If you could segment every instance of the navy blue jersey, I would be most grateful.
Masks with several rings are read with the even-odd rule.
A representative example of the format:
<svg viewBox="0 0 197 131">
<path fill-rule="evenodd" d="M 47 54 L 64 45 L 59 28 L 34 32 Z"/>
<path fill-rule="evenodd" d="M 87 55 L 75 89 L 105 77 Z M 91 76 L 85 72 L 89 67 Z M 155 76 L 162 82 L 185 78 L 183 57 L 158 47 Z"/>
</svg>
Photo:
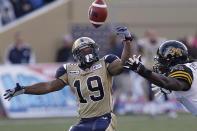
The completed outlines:
<svg viewBox="0 0 197 131">
<path fill-rule="evenodd" d="M 16 46 L 14 46 L 8 51 L 8 55 L 7 57 L 10 63 L 14 64 L 27 63 L 25 64 L 30 63 L 31 55 L 31 49 L 27 46 L 21 47 L 23 48 L 19 50 Z"/>
</svg>

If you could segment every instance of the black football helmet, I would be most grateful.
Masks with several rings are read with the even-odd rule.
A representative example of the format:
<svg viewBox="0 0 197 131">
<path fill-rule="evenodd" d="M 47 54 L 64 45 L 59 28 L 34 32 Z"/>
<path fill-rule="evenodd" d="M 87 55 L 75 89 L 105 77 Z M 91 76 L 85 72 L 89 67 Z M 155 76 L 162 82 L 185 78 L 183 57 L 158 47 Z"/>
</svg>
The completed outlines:
<svg viewBox="0 0 197 131">
<path fill-rule="evenodd" d="M 156 57 L 155 58 L 156 63 L 155 64 L 153 67 L 154 72 L 163 73 L 161 74 L 166 73 L 169 71 L 170 71 L 171 67 L 176 66 L 174 65 L 180 64 L 187 63 L 189 59 L 188 56 L 188 50 L 186 46 L 182 43 L 178 41 L 174 40 L 170 40 L 165 42 L 158 48 Z"/>
<path fill-rule="evenodd" d="M 89 67 L 95 62 L 99 60 L 99 53 L 98 55 L 99 49 L 96 43 L 95 42 L 95 41 L 88 37 L 81 37 L 77 39 L 74 43 L 72 47 L 72 51 L 74 59 L 78 62 L 79 65 L 85 67 Z M 82 50 L 86 48 L 87 48 L 90 47 L 90 50 L 86 51 Z"/>
</svg>

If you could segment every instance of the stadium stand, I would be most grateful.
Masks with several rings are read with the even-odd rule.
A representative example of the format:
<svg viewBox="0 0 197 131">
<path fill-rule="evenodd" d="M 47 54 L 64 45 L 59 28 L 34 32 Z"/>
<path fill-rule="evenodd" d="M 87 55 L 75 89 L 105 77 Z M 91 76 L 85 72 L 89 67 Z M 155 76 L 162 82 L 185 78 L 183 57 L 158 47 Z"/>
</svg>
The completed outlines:
<svg viewBox="0 0 197 131">
<path fill-rule="evenodd" d="M 51 1 L 45 0 L 0 0 L 0 24 L 1 26 L 6 25 L 15 20 L 16 19 L 28 14 L 37 9 L 40 8 L 45 5 L 55 0 L 49 0 Z"/>
</svg>

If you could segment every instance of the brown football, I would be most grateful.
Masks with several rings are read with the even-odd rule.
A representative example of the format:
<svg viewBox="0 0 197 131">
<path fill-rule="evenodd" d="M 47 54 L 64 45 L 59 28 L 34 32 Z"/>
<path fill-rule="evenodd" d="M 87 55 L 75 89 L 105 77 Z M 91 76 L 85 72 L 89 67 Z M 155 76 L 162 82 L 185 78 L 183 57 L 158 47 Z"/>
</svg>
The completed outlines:
<svg viewBox="0 0 197 131">
<path fill-rule="evenodd" d="M 107 6 L 105 0 L 95 0 L 89 8 L 88 15 L 89 13 L 89 19 L 91 23 L 92 23 L 94 27 L 98 28 L 99 27 L 103 24 L 104 24 L 105 21 L 107 17 Z"/>
</svg>

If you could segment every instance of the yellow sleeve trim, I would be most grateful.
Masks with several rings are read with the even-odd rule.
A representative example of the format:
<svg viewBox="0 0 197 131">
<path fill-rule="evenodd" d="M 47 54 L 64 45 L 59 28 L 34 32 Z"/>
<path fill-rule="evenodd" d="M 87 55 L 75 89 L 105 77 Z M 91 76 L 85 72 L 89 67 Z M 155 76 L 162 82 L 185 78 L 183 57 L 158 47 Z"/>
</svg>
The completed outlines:
<svg viewBox="0 0 197 131">
<path fill-rule="evenodd" d="M 186 72 L 182 71 L 176 71 L 172 73 L 168 76 L 180 73 L 182 73 L 190 76 L 190 74 Z"/>
<path fill-rule="evenodd" d="M 187 80 L 185 81 L 189 82 L 190 86 L 192 83 L 190 82 L 189 81 L 188 79 L 183 77 L 177 77 L 179 76 L 175 77 L 171 77 L 173 78 L 177 78 Z"/>
<path fill-rule="evenodd" d="M 168 76 L 170 77 L 175 74 L 183 74 L 187 75 L 190 79 L 192 82 L 193 80 L 190 74 L 186 72 L 182 71 L 177 71 L 172 73 Z"/>
<path fill-rule="evenodd" d="M 190 74 L 182 71 L 177 71 L 173 73 L 168 76 L 169 77 L 175 78 L 179 78 L 187 80 L 190 84 L 192 84 L 192 80 L 193 80 Z"/>
</svg>

